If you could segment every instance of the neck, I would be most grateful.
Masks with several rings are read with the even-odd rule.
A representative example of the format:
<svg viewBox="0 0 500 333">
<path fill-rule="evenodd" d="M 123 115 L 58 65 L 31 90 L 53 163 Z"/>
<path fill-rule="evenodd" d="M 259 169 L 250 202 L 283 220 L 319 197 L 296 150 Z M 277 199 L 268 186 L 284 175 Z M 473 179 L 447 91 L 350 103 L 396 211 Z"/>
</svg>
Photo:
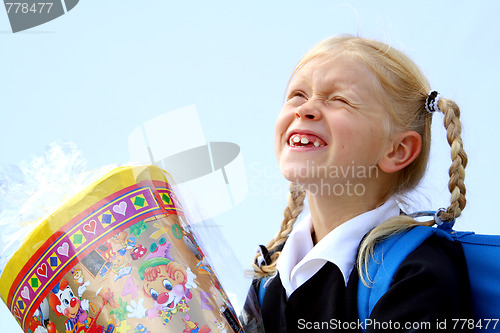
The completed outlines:
<svg viewBox="0 0 500 333">
<path fill-rule="evenodd" d="M 361 214 L 374 209 L 382 205 L 386 201 L 375 193 L 378 193 L 373 191 L 360 196 L 353 195 L 349 196 L 323 195 L 317 195 L 307 192 L 308 202 L 312 219 L 313 229 L 312 235 L 314 244 L 316 244 L 330 232 L 345 222 Z"/>
</svg>

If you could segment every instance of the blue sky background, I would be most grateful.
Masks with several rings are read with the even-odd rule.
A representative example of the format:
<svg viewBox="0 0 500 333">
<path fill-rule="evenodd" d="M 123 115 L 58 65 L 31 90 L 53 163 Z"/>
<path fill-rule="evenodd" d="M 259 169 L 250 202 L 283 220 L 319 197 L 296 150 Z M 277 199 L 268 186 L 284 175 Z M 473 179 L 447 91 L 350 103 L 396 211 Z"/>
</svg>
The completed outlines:
<svg viewBox="0 0 500 333">
<path fill-rule="evenodd" d="M 406 52 L 422 69 L 435 89 L 444 96 L 455 100 L 462 108 L 464 128 L 464 143 L 470 159 L 466 178 L 468 205 L 457 227 L 484 233 L 500 233 L 500 226 L 495 215 L 500 183 L 497 170 L 500 163 L 496 141 L 500 119 L 498 92 L 500 37 L 500 1 L 485 1 L 273 1 L 236 2 L 232 1 L 122 1 L 82 1 L 70 12 L 51 22 L 20 33 L 12 34 L 6 13 L 0 9 L 0 89 L 2 98 L 0 129 L 0 164 L 17 164 L 43 153 L 46 145 L 55 141 L 73 141 L 83 151 L 90 169 L 129 162 L 127 139 L 133 129 L 146 121 L 170 110 L 192 104 L 196 105 L 208 141 L 228 141 L 240 145 L 245 164 L 249 189 L 248 197 L 235 208 L 216 218 L 233 254 L 245 267 L 252 260 L 256 244 L 268 242 L 278 229 L 286 202 L 287 185 L 280 175 L 274 156 L 274 123 L 281 106 L 286 83 L 294 65 L 309 48 L 328 36 L 347 33 L 381 40 Z M 447 191 L 449 156 L 441 114 L 434 117 L 431 161 L 426 178 L 415 197 L 415 210 L 447 206 L 450 197 Z M 0 308 L 0 321 L 8 332 L 21 332 L 3 304 Z"/>
</svg>

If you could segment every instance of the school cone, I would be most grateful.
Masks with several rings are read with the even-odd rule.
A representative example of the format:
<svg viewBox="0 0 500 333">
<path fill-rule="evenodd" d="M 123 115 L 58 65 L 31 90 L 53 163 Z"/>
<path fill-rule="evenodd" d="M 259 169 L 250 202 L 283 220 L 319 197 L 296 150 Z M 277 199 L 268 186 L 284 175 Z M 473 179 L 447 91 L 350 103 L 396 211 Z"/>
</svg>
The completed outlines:
<svg viewBox="0 0 500 333">
<path fill-rule="evenodd" d="M 7 264 L 0 278 L 0 295 L 25 332 L 90 332 L 95 333 L 134 332 L 242 332 L 228 299 L 189 226 L 189 220 L 169 182 L 169 174 L 155 166 L 137 166 L 116 168 L 72 198 L 37 226 L 26 238 L 21 246 Z"/>
</svg>

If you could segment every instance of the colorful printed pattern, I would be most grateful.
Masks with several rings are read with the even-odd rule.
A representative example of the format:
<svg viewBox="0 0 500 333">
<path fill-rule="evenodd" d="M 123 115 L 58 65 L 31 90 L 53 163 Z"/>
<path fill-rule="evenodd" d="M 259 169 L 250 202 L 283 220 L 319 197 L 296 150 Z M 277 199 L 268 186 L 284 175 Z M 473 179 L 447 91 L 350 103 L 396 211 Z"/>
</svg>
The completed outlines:
<svg viewBox="0 0 500 333">
<path fill-rule="evenodd" d="M 41 300 L 51 287 L 51 283 L 73 266 L 71 263 L 76 259 L 95 247 L 100 240 L 108 238 L 110 233 L 118 229 L 139 221 L 145 214 L 157 211 L 170 212 L 176 214 L 180 210 L 171 190 L 165 187 L 155 190 L 161 199 L 161 206 L 155 196 L 152 188 L 148 187 L 131 186 L 128 191 L 110 200 L 104 199 L 92 213 L 78 222 L 71 221 L 66 225 L 73 226 L 61 234 L 53 243 L 44 245 L 46 249 L 41 256 L 32 259 L 26 266 L 31 265 L 10 298 L 10 309 L 18 321 L 24 327 L 29 314 L 37 305 L 34 300 L 39 299 Z"/>
<path fill-rule="evenodd" d="M 175 193 L 168 188 L 157 188 L 157 191 L 159 195 L 166 210 L 178 210 L 182 211 L 182 208 L 179 203 L 179 200 L 176 199 Z"/>
</svg>

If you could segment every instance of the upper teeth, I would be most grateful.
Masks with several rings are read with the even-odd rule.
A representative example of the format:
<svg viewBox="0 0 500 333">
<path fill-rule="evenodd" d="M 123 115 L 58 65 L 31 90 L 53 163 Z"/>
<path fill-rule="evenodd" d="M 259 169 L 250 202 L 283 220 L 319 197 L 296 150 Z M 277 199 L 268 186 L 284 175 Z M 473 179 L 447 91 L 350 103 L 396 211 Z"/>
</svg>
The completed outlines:
<svg viewBox="0 0 500 333">
<path fill-rule="evenodd" d="M 289 142 L 291 146 L 296 146 L 296 144 L 300 142 L 301 144 L 306 145 L 309 143 L 310 143 L 309 138 L 302 136 L 298 134 L 294 134 L 296 135 L 292 135 L 289 141 Z M 315 147 L 325 146 L 318 140 L 315 140 L 313 143 Z"/>
</svg>

